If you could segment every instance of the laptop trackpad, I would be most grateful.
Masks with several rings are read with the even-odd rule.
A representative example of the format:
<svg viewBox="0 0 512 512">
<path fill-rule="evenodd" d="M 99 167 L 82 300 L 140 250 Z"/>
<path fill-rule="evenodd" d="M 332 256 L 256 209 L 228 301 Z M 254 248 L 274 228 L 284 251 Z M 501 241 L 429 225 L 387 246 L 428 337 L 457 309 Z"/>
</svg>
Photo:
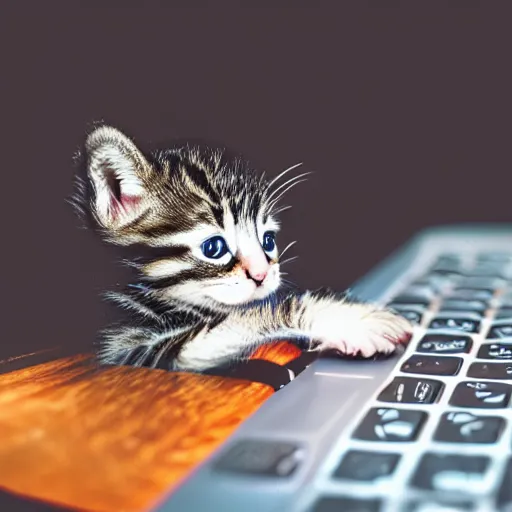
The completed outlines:
<svg viewBox="0 0 512 512">
<path fill-rule="evenodd" d="M 370 374 L 357 375 L 352 372 L 344 373 L 339 371 L 335 372 L 324 371 L 321 365 L 314 364 L 306 370 L 294 381 L 276 393 L 265 402 L 256 415 L 250 418 L 243 427 L 244 433 L 253 432 L 261 435 L 278 436 L 282 434 L 303 437 L 320 436 L 340 421 L 344 424 L 343 418 L 349 421 L 361 410 L 361 402 L 369 398 L 378 384 Z"/>
</svg>

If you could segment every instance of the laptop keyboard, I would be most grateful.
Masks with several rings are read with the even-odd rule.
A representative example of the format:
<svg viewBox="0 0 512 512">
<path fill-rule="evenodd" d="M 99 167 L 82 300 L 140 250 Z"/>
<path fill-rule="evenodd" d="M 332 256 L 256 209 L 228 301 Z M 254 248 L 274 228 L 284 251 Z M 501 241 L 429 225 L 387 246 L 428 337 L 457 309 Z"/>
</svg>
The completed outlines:
<svg viewBox="0 0 512 512">
<path fill-rule="evenodd" d="M 321 481 L 320 490 L 308 510 L 314 512 L 347 511 L 475 511 L 512 510 L 512 408 L 512 253 L 482 253 L 470 258 L 456 254 L 440 255 L 425 274 L 415 279 L 387 304 L 419 327 L 417 332 L 387 383 L 365 409 L 352 428 L 335 447 L 319 477 Z"/>
</svg>

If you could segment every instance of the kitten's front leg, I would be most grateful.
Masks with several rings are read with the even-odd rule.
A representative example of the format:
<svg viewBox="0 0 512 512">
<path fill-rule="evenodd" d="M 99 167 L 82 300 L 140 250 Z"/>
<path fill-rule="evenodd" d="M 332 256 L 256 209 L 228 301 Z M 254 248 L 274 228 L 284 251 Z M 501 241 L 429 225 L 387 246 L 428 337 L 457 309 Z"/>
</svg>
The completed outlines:
<svg viewBox="0 0 512 512">
<path fill-rule="evenodd" d="M 230 362 L 244 359 L 250 355 L 251 350 L 264 343 L 280 340 L 294 340 L 302 347 L 321 351 L 331 349 L 350 355 L 360 354 L 366 358 L 378 353 L 392 353 L 398 345 L 409 341 L 412 331 L 412 326 L 407 320 L 390 311 L 371 304 L 349 302 L 335 295 L 318 292 L 307 292 L 303 294 L 291 294 L 274 302 L 265 302 L 248 309 L 235 310 L 222 322 L 211 330 L 207 329 L 184 346 L 178 357 L 177 366 L 182 369 L 200 371 Z"/>
<path fill-rule="evenodd" d="M 377 352 L 390 353 L 400 344 L 408 341 L 413 327 L 403 318 L 391 312 L 369 304 L 350 303 L 339 297 L 318 292 L 307 292 L 303 294 L 292 293 L 275 301 L 264 301 L 254 307 L 235 309 L 224 319 L 213 326 L 206 324 L 185 325 L 178 329 L 166 329 L 158 323 L 149 328 L 125 326 L 112 332 L 104 338 L 101 359 L 107 363 L 166 367 L 175 370 L 201 372 L 246 359 L 256 347 L 262 344 L 279 340 L 294 340 L 302 347 L 321 351 L 333 349 L 345 354 L 360 354 L 368 358 Z"/>
<path fill-rule="evenodd" d="M 389 310 L 371 304 L 359 303 L 352 303 L 334 296 L 321 296 L 308 292 L 301 297 L 301 304 L 298 314 L 299 328 L 309 334 L 313 341 L 317 342 L 316 350 L 326 350 L 333 349 L 348 355 L 360 354 L 364 357 L 369 357 L 377 353 L 392 353 L 398 345 L 405 343 L 410 339 L 412 332 L 412 325 L 405 319 Z"/>
</svg>

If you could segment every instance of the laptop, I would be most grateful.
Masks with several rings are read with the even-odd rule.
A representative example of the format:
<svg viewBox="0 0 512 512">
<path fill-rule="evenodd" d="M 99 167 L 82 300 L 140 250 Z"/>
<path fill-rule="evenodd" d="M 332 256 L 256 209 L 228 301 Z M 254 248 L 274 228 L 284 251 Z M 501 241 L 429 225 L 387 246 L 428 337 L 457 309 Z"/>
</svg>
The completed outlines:
<svg viewBox="0 0 512 512">
<path fill-rule="evenodd" d="M 390 357 L 364 359 L 321 357 L 310 364 L 301 374 L 274 394 L 177 488 L 164 497 L 153 509 L 159 512 L 291 512 L 512 511 L 512 225 L 457 225 L 432 228 L 419 233 L 351 288 L 352 296 L 390 306 L 415 324 L 414 335 L 406 348 Z"/>
</svg>

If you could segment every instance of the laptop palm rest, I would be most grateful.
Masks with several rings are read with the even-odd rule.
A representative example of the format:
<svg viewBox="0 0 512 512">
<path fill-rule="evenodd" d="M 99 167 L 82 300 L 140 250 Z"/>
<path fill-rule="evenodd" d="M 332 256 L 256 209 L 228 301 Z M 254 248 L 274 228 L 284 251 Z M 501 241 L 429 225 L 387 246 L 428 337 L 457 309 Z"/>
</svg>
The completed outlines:
<svg viewBox="0 0 512 512">
<path fill-rule="evenodd" d="M 395 364 L 398 356 L 380 361 L 364 361 L 325 359 L 318 360 L 297 377 L 294 382 L 272 395 L 252 417 L 248 418 L 227 442 L 177 489 L 164 499 L 164 503 L 156 510 L 163 512 L 179 511 L 196 512 L 209 511 L 214 502 L 216 509 L 226 512 L 261 510 L 286 510 L 308 479 L 312 476 L 343 430 L 361 411 L 361 404 L 367 401 L 387 377 Z M 262 473 L 260 465 L 257 471 L 240 463 L 244 449 L 256 450 L 260 462 L 265 460 L 267 449 L 272 460 L 272 450 L 290 450 L 286 474 L 279 474 L 278 468 L 267 467 Z M 248 464 L 258 458 L 252 452 Z M 233 453 L 238 453 L 238 460 L 233 460 Z"/>
</svg>

